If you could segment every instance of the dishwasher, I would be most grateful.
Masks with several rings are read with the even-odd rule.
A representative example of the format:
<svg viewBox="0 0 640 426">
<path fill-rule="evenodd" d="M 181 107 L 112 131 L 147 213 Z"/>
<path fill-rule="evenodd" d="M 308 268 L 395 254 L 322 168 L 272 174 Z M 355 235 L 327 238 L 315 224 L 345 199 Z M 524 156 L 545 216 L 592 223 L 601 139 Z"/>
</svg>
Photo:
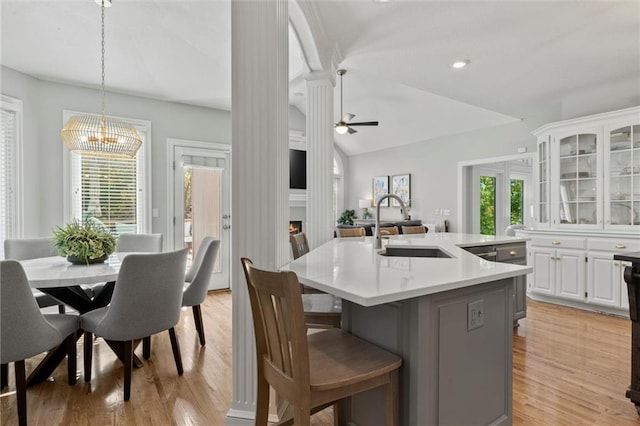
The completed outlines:
<svg viewBox="0 0 640 426">
<path fill-rule="evenodd" d="M 488 261 L 496 261 L 497 257 L 497 253 L 496 248 L 492 245 L 481 245 L 483 246 L 461 247 L 465 250 Z"/>
</svg>

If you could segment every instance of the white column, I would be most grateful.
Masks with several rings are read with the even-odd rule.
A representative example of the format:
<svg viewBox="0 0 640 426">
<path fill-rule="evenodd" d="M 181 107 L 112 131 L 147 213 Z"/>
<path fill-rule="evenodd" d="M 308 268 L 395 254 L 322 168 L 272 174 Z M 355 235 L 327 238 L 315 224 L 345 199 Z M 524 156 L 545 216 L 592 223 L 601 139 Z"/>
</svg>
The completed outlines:
<svg viewBox="0 0 640 426">
<path fill-rule="evenodd" d="M 317 247 L 333 238 L 334 221 L 333 216 L 333 158 L 334 152 L 333 129 L 333 105 L 334 81 L 327 72 L 313 72 L 306 77 L 307 83 L 307 105 L 306 124 L 307 146 L 307 188 L 306 231 L 309 243 L 310 249 Z"/>
<path fill-rule="evenodd" d="M 240 262 L 240 257 L 249 257 L 258 267 L 274 270 L 289 261 L 288 222 L 289 213 L 288 166 L 288 17 L 287 0 L 253 1 L 231 1 L 232 31 L 232 245 L 231 276 L 232 283 L 233 393 L 231 408 L 227 415 L 227 425 L 252 425 L 254 420 L 256 395 L 256 370 L 253 326 L 245 279 Z"/>
</svg>

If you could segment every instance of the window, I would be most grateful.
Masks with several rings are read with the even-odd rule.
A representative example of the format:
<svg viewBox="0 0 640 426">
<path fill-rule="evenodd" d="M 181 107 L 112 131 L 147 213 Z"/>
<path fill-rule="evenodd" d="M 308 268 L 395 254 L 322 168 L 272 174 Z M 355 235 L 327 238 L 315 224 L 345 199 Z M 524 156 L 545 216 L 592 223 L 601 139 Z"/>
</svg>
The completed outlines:
<svg viewBox="0 0 640 426">
<path fill-rule="evenodd" d="M 524 192 L 525 181 L 522 179 L 517 179 L 511 178 L 510 183 L 510 225 L 519 224 L 524 224 L 524 205 L 525 201 Z"/>
<path fill-rule="evenodd" d="M 22 119 L 22 101 L 2 95 L 0 105 L 0 210 L 0 243 L 8 238 L 21 238 L 20 208 L 21 204 L 19 197 L 21 193 L 20 166 Z M 4 258 L 4 244 L 0 244 L 0 258 Z"/>
<path fill-rule="evenodd" d="M 496 177 L 492 176 L 480 176 L 480 234 L 487 235 L 496 235 Z"/>
<path fill-rule="evenodd" d="M 137 128 L 142 140 L 142 145 L 135 158 L 126 159 L 96 156 L 88 154 L 70 153 L 70 181 L 71 185 L 70 208 L 70 219 L 77 218 L 83 221 L 90 220 L 109 231 L 116 236 L 122 233 L 144 233 L 151 232 L 149 212 L 150 182 L 148 175 L 150 152 L 150 122 L 119 118 Z M 78 113 L 64 112 L 65 120 Z"/>
</svg>

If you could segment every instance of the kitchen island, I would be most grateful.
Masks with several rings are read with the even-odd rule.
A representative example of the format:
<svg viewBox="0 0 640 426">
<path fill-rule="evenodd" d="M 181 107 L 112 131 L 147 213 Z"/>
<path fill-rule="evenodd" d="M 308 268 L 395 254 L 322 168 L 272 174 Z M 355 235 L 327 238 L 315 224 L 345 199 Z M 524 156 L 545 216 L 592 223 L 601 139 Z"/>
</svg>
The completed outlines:
<svg viewBox="0 0 640 426">
<path fill-rule="evenodd" d="M 461 234 L 397 235 L 385 242 L 382 250 L 375 250 L 372 237 L 334 239 L 283 267 L 296 273 L 301 283 L 343 298 L 343 328 L 367 340 L 403 356 L 400 386 L 400 413 L 402 425 L 459 424 L 511 424 L 513 295 L 515 280 L 531 271 L 531 267 L 487 261 L 462 249 L 458 245 L 497 244 L 521 240 L 511 237 L 472 236 Z M 353 398 L 352 417 L 356 425 L 377 425 L 382 421 L 378 389 Z M 424 253 L 439 257 L 421 257 Z"/>
</svg>

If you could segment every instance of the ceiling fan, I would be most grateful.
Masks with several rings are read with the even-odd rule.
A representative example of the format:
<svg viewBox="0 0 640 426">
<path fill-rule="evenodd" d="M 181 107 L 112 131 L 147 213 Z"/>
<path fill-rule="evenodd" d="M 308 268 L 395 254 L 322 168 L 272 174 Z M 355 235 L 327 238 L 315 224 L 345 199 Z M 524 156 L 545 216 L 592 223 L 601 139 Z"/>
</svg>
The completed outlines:
<svg viewBox="0 0 640 426">
<path fill-rule="evenodd" d="M 347 133 L 352 134 L 358 132 L 351 126 L 378 126 L 378 121 L 362 122 L 349 122 L 356 116 L 353 114 L 347 113 L 343 115 L 343 94 L 342 96 L 343 88 L 342 77 L 347 71 L 344 69 L 338 69 L 337 73 L 340 77 L 340 114 L 342 118 L 334 125 L 335 129 L 338 134 L 343 134 Z"/>
</svg>

